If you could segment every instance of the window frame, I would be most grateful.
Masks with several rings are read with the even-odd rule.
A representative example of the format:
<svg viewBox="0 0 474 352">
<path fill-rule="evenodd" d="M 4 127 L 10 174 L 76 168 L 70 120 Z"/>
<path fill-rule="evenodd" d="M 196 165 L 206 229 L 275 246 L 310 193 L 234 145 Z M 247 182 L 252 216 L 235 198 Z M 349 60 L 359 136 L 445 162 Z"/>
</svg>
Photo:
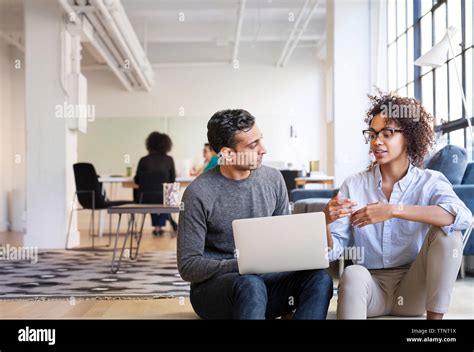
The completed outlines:
<svg viewBox="0 0 474 352">
<path fill-rule="evenodd" d="M 396 13 L 389 13 L 389 6 L 386 6 L 387 12 L 387 16 L 396 16 L 393 22 L 395 25 L 395 38 L 390 41 L 389 34 L 390 30 L 387 30 L 387 53 L 390 45 L 395 45 L 397 58 L 387 59 L 387 67 L 390 71 L 390 60 L 395 62 L 395 66 L 397 70 L 395 74 L 395 93 L 403 90 L 408 91 L 410 84 L 414 85 L 414 97 L 422 102 L 423 90 L 429 89 L 432 91 L 433 115 L 437 116 L 436 105 L 436 72 L 441 68 L 431 68 L 427 69 L 416 66 L 412 63 L 408 62 L 408 54 L 406 60 L 406 77 L 405 82 L 399 82 L 398 67 L 398 42 L 403 34 L 406 38 L 406 52 L 408 52 L 408 44 L 413 42 L 413 59 L 415 60 L 421 56 L 421 20 L 427 16 L 431 16 L 431 47 L 435 44 L 435 34 L 436 29 L 435 14 L 436 10 L 442 6 L 446 6 L 446 22 L 445 26 L 448 27 L 449 11 L 450 9 L 448 0 L 432 0 L 431 10 L 421 15 L 421 0 L 392 0 L 395 2 L 394 8 Z M 461 76 L 461 80 L 463 91 L 467 93 L 466 65 L 471 64 L 466 62 L 466 54 L 471 48 L 474 54 L 474 43 L 466 47 L 466 2 L 471 0 L 456 0 L 461 2 L 461 34 L 462 38 L 461 51 L 453 57 L 450 52 L 442 66 L 447 70 L 447 112 L 448 116 L 441 116 L 435 122 L 434 128 L 436 132 L 448 133 L 448 143 L 450 143 L 450 132 L 456 131 L 460 129 L 464 129 L 464 148 L 467 148 L 467 129 L 466 112 L 462 104 L 461 110 L 462 116 L 452 116 L 452 104 L 461 104 L 463 102 L 451 102 L 452 98 L 450 92 L 450 75 L 457 75 L 450 66 L 455 62 L 452 61 L 460 58 L 461 62 L 461 67 L 458 66 Z M 413 21 L 405 20 L 405 31 L 398 33 L 399 1 L 405 1 L 403 17 L 408 15 L 408 2 L 413 1 Z M 421 84 L 424 76 L 432 74 L 432 82 L 431 87 L 425 87 Z M 408 40 L 408 32 L 413 27 L 413 40 Z M 473 126 L 474 124 L 474 116 L 470 116 Z M 408 76 L 413 71 L 413 77 Z M 390 88 L 392 88 L 391 82 L 389 82 Z M 408 67 L 413 65 L 412 69 Z M 473 99 L 468 96 L 467 99 Z M 407 24 L 411 22 L 410 26 Z"/>
</svg>

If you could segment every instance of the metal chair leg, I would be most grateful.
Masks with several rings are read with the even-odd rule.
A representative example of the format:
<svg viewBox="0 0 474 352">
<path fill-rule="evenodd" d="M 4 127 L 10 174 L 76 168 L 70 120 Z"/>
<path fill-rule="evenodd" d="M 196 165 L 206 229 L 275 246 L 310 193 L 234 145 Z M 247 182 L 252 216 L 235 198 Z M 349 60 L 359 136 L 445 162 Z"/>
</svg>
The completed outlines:
<svg viewBox="0 0 474 352">
<path fill-rule="evenodd" d="M 468 242 L 470 237 L 473 230 L 474 224 L 474 220 L 473 220 L 468 228 L 465 232 L 465 233 L 463 237 L 463 251 Z"/>
<path fill-rule="evenodd" d="M 92 210 L 92 249 L 96 248 L 95 247 L 95 219 L 94 214 L 95 212 L 93 208 Z"/>
<path fill-rule="evenodd" d="M 460 270 L 459 274 L 461 279 L 464 279 L 465 277 L 465 272 L 466 258 L 467 257 L 463 256 L 462 257 L 461 263 Z"/>
<path fill-rule="evenodd" d="M 112 228 L 112 214 L 109 214 L 109 240 L 107 246 L 108 248 L 111 244 Z"/>
</svg>

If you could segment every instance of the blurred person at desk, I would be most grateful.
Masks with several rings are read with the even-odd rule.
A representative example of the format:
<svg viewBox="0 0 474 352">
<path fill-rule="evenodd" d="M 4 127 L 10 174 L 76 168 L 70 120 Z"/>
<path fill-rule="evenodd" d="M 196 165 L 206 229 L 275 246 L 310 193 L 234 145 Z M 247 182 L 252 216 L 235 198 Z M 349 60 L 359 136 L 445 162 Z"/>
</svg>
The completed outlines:
<svg viewBox="0 0 474 352">
<path fill-rule="evenodd" d="M 193 176 L 195 176 L 205 172 L 212 169 L 213 168 L 218 165 L 218 162 L 219 158 L 215 151 L 212 149 L 209 143 L 205 143 L 204 146 L 203 152 L 204 164 L 197 166 L 193 167 L 191 174 Z"/>
<path fill-rule="evenodd" d="M 148 154 L 140 159 L 134 179 L 135 183 L 140 187 L 134 191 L 134 201 L 140 204 L 143 200 L 143 195 L 146 194 L 148 186 L 145 186 L 146 180 L 150 178 L 151 174 L 161 185 L 152 185 L 162 192 L 162 185 L 164 183 L 174 183 L 176 177 L 174 159 L 166 153 L 171 152 L 172 142 L 170 138 L 167 134 L 157 132 L 153 132 L 146 138 L 146 147 Z M 169 219 L 175 231 L 177 226 L 168 214 L 151 214 L 152 224 L 154 226 L 153 235 L 163 235 L 163 229 Z M 162 203 L 162 194 L 156 198 L 161 198 L 160 203 Z"/>
</svg>

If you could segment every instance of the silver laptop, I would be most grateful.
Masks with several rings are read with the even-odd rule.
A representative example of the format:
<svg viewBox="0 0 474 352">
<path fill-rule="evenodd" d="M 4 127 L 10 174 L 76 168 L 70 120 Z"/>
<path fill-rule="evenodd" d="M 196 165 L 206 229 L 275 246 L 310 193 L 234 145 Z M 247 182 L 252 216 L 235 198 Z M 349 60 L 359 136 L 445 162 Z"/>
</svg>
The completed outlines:
<svg viewBox="0 0 474 352">
<path fill-rule="evenodd" d="M 327 250 L 326 224 L 324 213 L 310 213 L 234 220 L 232 223 L 239 270 L 239 274 L 256 274 L 326 268 L 329 266 Z"/>
</svg>

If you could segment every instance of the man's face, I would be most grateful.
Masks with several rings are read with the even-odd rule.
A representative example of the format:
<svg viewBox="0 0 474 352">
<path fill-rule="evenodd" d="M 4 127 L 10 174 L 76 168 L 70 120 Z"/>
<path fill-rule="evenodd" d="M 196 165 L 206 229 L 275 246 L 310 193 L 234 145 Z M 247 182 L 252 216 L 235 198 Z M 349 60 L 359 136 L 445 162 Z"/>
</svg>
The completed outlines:
<svg viewBox="0 0 474 352">
<path fill-rule="evenodd" d="M 249 130 L 236 133 L 235 138 L 236 144 L 234 148 L 223 148 L 221 152 L 223 157 L 223 163 L 225 164 L 234 166 L 237 170 L 250 170 L 258 168 L 261 164 L 263 159 L 263 155 L 267 152 L 262 142 L 262 132 L 256 124 Z"/>
</svg>

